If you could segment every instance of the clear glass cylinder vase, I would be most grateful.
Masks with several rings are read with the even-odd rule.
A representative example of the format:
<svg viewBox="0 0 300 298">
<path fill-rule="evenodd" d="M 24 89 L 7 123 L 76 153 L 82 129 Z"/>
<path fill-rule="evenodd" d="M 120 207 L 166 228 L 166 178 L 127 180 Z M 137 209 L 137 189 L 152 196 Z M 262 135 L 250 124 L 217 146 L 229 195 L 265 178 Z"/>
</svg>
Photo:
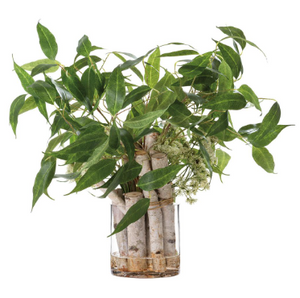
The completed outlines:
<svg viewBox="0 0 300 298">
<path fill-rule="evenodd" d="M 179 204 L 171 204 L 152 208 L 150 206 L 146 214 L 137 221 L 131 224 L 124 230 L 111 236 L 111 273 L 115 276 L 137 278 L 153 278 L 170 277 L 178 275 L 180 270 L 180 232 L 179 209 Z M 111 204 L 111 234 L 118 223 L 122 219 L 124 215 L 117 206 Z"/>
</svg>

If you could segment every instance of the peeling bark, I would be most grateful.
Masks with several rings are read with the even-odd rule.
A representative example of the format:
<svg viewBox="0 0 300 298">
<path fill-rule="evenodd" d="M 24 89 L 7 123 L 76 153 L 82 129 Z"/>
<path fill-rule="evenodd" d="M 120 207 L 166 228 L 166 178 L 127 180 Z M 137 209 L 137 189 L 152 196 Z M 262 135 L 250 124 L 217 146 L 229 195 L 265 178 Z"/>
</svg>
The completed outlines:
<svg viewBox="0 0 300 298">
<path fill-rule="evenodd" d="M 122 197 L 122 192 L 119 192 L 118 190 L 114 190 L 108 194 L 108 198 L 110 198 L 112 202 L 112 204 L 118 207 L 123 214 L 127 213 L 126 212 L 125 203 Z M 103 186 L 105 182 L 103 180 L 95 185 L 95 187 L 100 189 L 104 194 L 106 190 L 105 188 L 101 188 L 102 184 Z"/>
<path fill-rule="evenodd" d="M 115 235 L 117 242 L 119 254 L 119 258 L 116 258 L 116 267 L 121 271 L 127 271 L 127 264 L 128 246 L 127 233 L 127 229 L 125 229 Z M 114 228 L 116 227 L 124 216 L 124 215 L 121 211 L 117 206 L 113 205 L 112 208 L 113 216 Z"/>
<path fill-rule="evenodd" d="M 133 272 L 147 271 L 146 248 L 146 242 L 145 215 L 138 220 L 127 227 L 128 247 L 128 271 Z M 125 198 L 126 211 L 143 197 L 143 194 L 139 192 L 132 192 L 124 194 Z"/>
<path fill-rule="evenodd" d="M 179 258 L 167 258 L 169 257 L 177 255 L 176 249 L 176 245 L 175 216 L 175 212 L 173 204 L 170 204 L 162 207 L 163 221 L 164 245 L 164 249 L 167 262 L 167 266 L 170 267 L 177 268 L 179 265 Z M 151 161 L 153 170 L 161 168 L 168 166 L 168 159 L 166 154 L 162 153 L 156 153 L 151 156 Z M 162 187 L 157 190 L 158 196 L 162 201 L 172 198 L 173 196 L 172 184 L 169 183 Z"/>
<path fill-rule="evenodd" d="M 148 252 L 148 256 L 153 260 L 152 264 L 154 272 L 165 272 L 166 268 L 166 264 L 164 256 L 164 240 L 162 220 L 162 213 L 161 209 L 152 209 L 150 205 L 147 213 L 148 217 L 148 238 L 147 244 Z M 149 158 L 147 153 L 142 151 L 137 153 L 136 158 L 137 162 L 142 165 L 142 170 L 140 176 L 152 170 Z M 158 197 L 156 192 L 154 190 L 150 191 L 143 191 L 144 198 L 150 198 L 150 204 L 158 202 Z"/>
</svg>

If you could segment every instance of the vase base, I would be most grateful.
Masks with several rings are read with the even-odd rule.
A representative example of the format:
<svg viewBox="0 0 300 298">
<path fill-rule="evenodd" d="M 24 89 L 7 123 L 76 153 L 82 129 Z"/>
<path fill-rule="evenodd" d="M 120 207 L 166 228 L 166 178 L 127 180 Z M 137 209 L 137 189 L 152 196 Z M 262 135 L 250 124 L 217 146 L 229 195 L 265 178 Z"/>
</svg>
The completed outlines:
<svg viewBox="0 0 300 298">
<path fill-rule="evenodd" d="M 115 269 L 111 269 L 112 276 L 113 275 L 118 277 L 137 278 L 144 278 L 142 279 L 149 278 L 156 278 L 171 277 L 176 276 L 179 274 L 179 270 L 167 270 L 164 272 L 155 272 L 151 271 L 137 272 L 128 272 L 122 271 Z"/>
<path fill-rule="evenodd" d="M 154 270 L 153 262 L 155 262 L 155 259 L 149 258 L 131 258 L 121 257 L 115 254 L 111 254 L 111 271 L 112 275 L 120 277 L 137 278 L 153 278 L 172 277 L 178 275 L 180 270 L 180 256 L 178 255 L 170 257 L 165 257 L 164 260 L 165 264 L 158 270 Z M 130 263 L 131 264 L 139 265 L 139 268 L 143 267 L 143 270 L 128 270 L 128 264 L 130 267 Z M 159 262 L 160 266 L 164 263 Z"/>
</svg>

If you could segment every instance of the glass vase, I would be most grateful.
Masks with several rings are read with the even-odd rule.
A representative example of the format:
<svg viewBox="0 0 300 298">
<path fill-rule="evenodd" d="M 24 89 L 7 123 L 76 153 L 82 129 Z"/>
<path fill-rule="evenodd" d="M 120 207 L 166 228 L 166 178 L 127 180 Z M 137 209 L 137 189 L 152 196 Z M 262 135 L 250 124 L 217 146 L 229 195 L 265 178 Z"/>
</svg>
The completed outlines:
<svg viewBox="0 0 300 298">
<path fill-rule="evenodd" d="M 179 204 L 170 204 L 164 206 L 153 208 L 150 207 L 145 215 L 122 231 L 111 236 L 111 272 L 114 276 L 134 278 L 153 278 L 170 277 L 178 275 L 180 270 L 180 247 Z M 111 234 L 124 215 L 115 205 L 111 205 Z M 163 248 L 159 250 L 155 248 L 159 245 Z"/>
</svg>

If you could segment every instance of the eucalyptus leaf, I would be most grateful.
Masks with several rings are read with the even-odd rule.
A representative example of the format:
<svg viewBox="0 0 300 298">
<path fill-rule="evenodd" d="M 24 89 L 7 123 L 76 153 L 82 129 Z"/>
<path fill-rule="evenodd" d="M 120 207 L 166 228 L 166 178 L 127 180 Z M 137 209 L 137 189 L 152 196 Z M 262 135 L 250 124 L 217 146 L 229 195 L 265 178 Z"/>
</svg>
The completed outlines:
<svg viewBox="0 0 300 298">
<path fill-rule="evenodd" d="M 237 90 L 244 96 L 247 101 L 253 104 L 256 108 L 257 109 L 261 111 L 261 108 L 258 97 L 257 96 L 254 92 L 248 85 L 244 84 Z"/>
<path fill-rule="evenodd" d="M 46 102 L 53 105 L 56 97 L 56 90 L 49 84 L 43 81 L 39 80 L 35 82 L 27 87 L 27 90 L 32 96 L 37 97 L 38 97 L 40 101 L 45 102 Z"/>
<path fill-rule="evenodd" d="M 117 150 L 120 145 L 120 131 L 115 122 L 114 122 L 110 129 L 109 140 L 109 145 L 111 149 Z"/>
<path fill-rule="evenodd" d="M 79 41 L 78 44 L 77 49 L 77 53 L 80 55 L 87 57 L 89 57 L 90 53 L 92 49 L 92 47 L 91 43 L 89 39 L 85 34 Z"/>
<path fill-rule="evenodd" d="M 41 73 L 45 73 L 54 72 L 58 70 L 59 68 L 60 67 L 56 64 L 40 64 L 38 65 L 32 69 L 31 75 L 32 77 Z"/>
<path fill-rule="evenodd" d="M 153 122 L 155 120 L 161 116 L 165 111 L 166 110 L 156 110 L 158 111 L 154 111 L 146 113 L 143 115 L 138 116 L 124 122 L 124 126 L 126 126 L 133 129 L 141 129 L 147 127 L 145 126 L 150 126 Z"/>
<path fill-rule="evenodd" d="M 147 191 L 153 190 L 162 187 L 171 181 L 184 166 L 185 165 L 171 165 L 164 168 L 157 169 L 152 171 L 148 172 L 141 177 L 137 185 L 140 188 Z"/>
<path fill-rule="evenodd" d="M 45 193 L 53 178 L 55 173 L 56 163 L 56 162 L 55 158 L 49 158 L 48 160 L 43 163 L 42 162 L 41 168 L 37 174 L 35 180 L 33 188 L 33 194 L 32 209 L 33 209 L 36 203 L 43 193 Z"/>
<path fill-rule="evenodd" d="M 276 101 L 276 103 L 274 103 L 269 111 L 264 118 L 258 130 L 248 135 L 248 140 L 253 146 L 260 147 L 264 147 L 274 140 L 277 136 L 287 125 L 282 126 L 284 125 L 277 126 L 278 123 L 280 119 L 281 114 L 281 110 L 279 105 Z"/>
<path fill-rule="evenodd" d="M 159 79 L 160 71 L 160 50 L 158 46 L 153 53 L 149 56 L 145 69 L 145 80 L 147 84 L 150 88 L 153 88 L 155 86 Z"/>
<path fill-rule="evenodd" d="M 96 80 L 96 74 L 93 68 L 94 67 L 90 67 L 86 69 L 82 75 L 81 80 L 82 84 L 85 89 L 86 95 L 92 103 L 94 96 L 95 92 Z"/>
<path fill-rule="evenodd" d="M 123 174 L 120 180 L 120 184 L 122 184 L 133 180 L 137 178 L 139 175 L 142 169 L 142 166 L 133 159 L 134 160 L 131 160 L 124 165 L 124 169 Z"/>
<path fill-rule="evenodd" d="M 239 43 L 242 49 L 244 49 L 246 45 L 246 38 L 242 30 L 238 28 L 231 26 L 228 26 L 224 27 L 216 27 L 219 29 L 225 34 L 231 37 L 237 42 Z"/>
<path fill-rule="evenodd" d="M 130 225 L 130 224 L 135 222 L 145 215 L 149 207 L 150 203 L 150 199 L 146 198 L 143 198 L 140 200 L 128 209 L 128 210 L 122 219 L 118 224 L 113 232 L 107 237 L 109 237 L 120 232 Z"/>
<path fill-rule="evenodd" d="M 221 93 L 211 100 L 203 105 L 203 108 L 214 110 L 239 110 L 245 107 L 246 105 L 246 101 L 244 97 L 241 93 L 235 92 L 224 92 L 226 93 Z"/>
<path fill-rule="evenodd" d="M 21 108 L 19 112 L 19 115 L 28 111 L 36 108 L 37 106 L 33 96 L 28 97 L 25 101 L 25 102 Z"/>
<path fill-rule="evenodd" d="M 223 182 L 222 179 L 222 175 L 226 175 L 223 172 L 226 167 L 228 164 L 231 158 L 231 156 L 226 152 L 220 149 L 217 149 L 216 152 L 216 156 L 218 161 L 217 164 L 217 173 L 219 174 L 221 182 Z M 215 169 L 214 170 L 215 172 Z"/>
<path fill-rule="evenodd" d="M 270 173 L 274 173 L 274 169 L 275 165 L 273 157 L 269 151 L 268 150 L 268 149 L 263 147 L 259 148 L 252 146 L 252 154 L 253 158 L 258 165 L 263 168 L 266 172 Z"/>
<path fill-rule="evenodd" d="M 150 87 L 145 85 L 142 85 L 133 90 L 128 94 L 126 95 L 123 105 L 122 109 L 123 108 L 124 108 L 136 101 L 140 100 L 143 97 L 152 89 Z"/>
<path fill-rule="evenodd" d="M 159 56 L 162 57 L 171 57 L 178 56 L 195 55 L 199 55 L 199 53 L 197 51 L 193 50 L 178 50 L 180 51 L 176 51 L 165 53 Z"/>
<path fill-rule="evenodd" d="M 230 47 L 222 43 L 218 43 L 218 46 L 221 52 L 222 56 L 226 62 L 230 67 L 232 71 L 233 76 L 237 79 L 242 69 L 242 64 L 241 60 L 240 55 L 236 52 Z"/>
<path fill-rule="evenodd" d="M 54 35 L 44 26 L 39 23 L 37 25 L 37 30 L 39 38 L 40 45 L 42 50 L 46 56 L 48 58 L 51 60 L 55 60 L 58 50 L 58 48 Z"/>
<path fill-rule="evenodd" d="M 21 95 L 16 98 L 12 103 L 10 107 L 10 117 L 9 115 L 10 124 L 12 128 L 15 135 L 16 137 L 16 131 L 18 120 L 19 113 L 25 102 L 26 94 L 25 95 Z"/>
<path fill-rule="evenodd" d="M 132 136 L 126 129 L 122 128 L 120 130 L 120 138 L 122 142 L 125 147 L 127 154 L 129 160 L 133 160 L 134 158 L 135 152 L 134 141 Z"/>
<path fill-rule="evenodd" d="M 107 107 L 111 114 L 114 115 L 122 109 L 124 103 L 125 97 L 125 81 L 121 71 L 121 69 L 118 65 L 113 71 L 110 76 L 106 90 L 106 97 Z"/>
<path fill-rule="evenodd" d="M 178 72 L 185 77 L 189 78 L 193 77 L 198 76 L 204 71 L 209 64 L 210 63 L 211 55 L 213 53 L 209 52 L 202 55 L 200 55 L 196 57 L 190 62 L 185 64 L 179 68 Z"/>
<path fill-rule="evenodd" d="M 27 89 L 28 86 L 34 83 L 34 80 L 31 75 L 28 74 L 24 69 L 14 62 L 14 69 L 19 78 L 19 79 L 21 82 L 21 84 L 26 92 L 28 92 Z"/>
<path fill-rule="evenodd" d="M 218 120 L 218 121 L 215 122 L 210 129 L 207 135 L 210 136 L 215 135 L 225 130 L 228 126 L 228 111 L 226 111 L 226 112 L 222 114 Z"/>
<path fill-rule="evenodd" d="M 76 186 L 69 194 L 81 191 L 87 188 L 92 186 L 101 181 L 111 174 L 114 170 L 115 169 L 116 161 L 112 159 L 104 159 L 95 164 L 89 168 L 86 172 L 79 180 Z"/>
</svg>

